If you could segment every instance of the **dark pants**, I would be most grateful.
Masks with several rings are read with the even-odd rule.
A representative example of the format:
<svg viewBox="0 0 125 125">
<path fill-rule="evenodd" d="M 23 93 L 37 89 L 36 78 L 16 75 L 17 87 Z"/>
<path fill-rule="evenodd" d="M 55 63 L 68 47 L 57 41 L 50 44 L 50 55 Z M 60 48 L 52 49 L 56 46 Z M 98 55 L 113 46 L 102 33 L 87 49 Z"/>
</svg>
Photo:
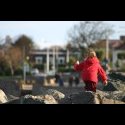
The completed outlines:
<svg viewBox="0 0 125 125">
<path fill-rule="evenodd" d="M 91 81 L 84 81 L 85 83 L 85 90 L 88 91 L 96 92 L 96 83 Z"/>
<path fill-rule="evenodd" d="M 63 87 L 64 85 L 64 83 L 62 79 L 59 79 L 58 83 L 59 81 L 59 86 Z"/>
</svg>

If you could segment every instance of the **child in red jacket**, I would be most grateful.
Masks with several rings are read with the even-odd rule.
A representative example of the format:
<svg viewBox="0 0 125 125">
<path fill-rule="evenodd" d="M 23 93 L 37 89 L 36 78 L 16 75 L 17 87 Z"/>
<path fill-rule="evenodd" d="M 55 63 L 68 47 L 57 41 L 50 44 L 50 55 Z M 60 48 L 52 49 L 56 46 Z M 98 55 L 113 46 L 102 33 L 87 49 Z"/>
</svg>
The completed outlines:
<svg viewBox="0 0 125 125">
<path fill-rule="evenodd" d="M 106 84 L 107 86 L 107 78 L 106 74 L 104 70 L 101 66 L 99 61 L 94 50 L 93 49 L 89 49 L 87 58 L 82 62 L 80 64 L 78 60 L 77 62 L 74 66 L 74 68 L 76 71 L 80 71 L 82 76 L 82 78 L 85 84 L 85 90 L 87 91 L 91 91 L 96 92 L 96 88 L 98 81 L 98 75 L 100 76 L 105 86 Z"/>
</svg>

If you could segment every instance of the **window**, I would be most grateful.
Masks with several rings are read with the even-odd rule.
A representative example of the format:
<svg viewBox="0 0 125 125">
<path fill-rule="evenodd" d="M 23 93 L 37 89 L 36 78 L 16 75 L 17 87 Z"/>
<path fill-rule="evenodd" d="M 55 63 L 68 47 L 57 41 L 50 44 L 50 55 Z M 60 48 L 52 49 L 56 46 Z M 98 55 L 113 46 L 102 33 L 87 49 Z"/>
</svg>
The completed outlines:
<svg viewBox="0 0 125 125">
<path fill-rule="evenodd" d="M 61 64 L 63 64 L 63 60 L 61 58 L 60 63 Z"/>
<path fill-rule="evenodd" d="M 36 57 L 36 64 L 42 64 L 43 62 L 43 58 L 41 57 Z"/>
<path fill-rule="evenodd" d="M 59 57 L 59 61 L 58 59 L 59 64 L 64 64 L 65 62 L 65 58 L 63 57 Z"/>
</svg>

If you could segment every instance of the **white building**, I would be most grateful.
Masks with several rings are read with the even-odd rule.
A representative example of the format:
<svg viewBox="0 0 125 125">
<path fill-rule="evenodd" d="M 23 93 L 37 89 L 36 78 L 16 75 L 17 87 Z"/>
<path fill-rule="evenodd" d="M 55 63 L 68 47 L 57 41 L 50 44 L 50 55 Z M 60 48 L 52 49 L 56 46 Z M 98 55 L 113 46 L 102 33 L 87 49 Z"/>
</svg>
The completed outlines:
<svg viewBox="0 0 125 125">
<path fill-rule="evenodd" d="M 44 72 L 49 72 L 50 70 L 56 72 L 58 68 L 59 65 L 63 65 L 64 66 L 69 62 L 69 58 L 70 54 L 68 50 L 62 48 L 57 46 L 52 47 L 47 49 L 39 50 L 32 50 L 31 54 L 31 58 L 34 63 L 35 64 L 40 65 L 44 65 L 45 69 L 44 67 Z"/>
<path fill-rule="evenodd" d="M 125 42 L 122 43 L 122 44 L 113 50 L 113 69 L 115 69 L 119 67 L 119 68 L 122 67 L 120 68 L 124 67 L 125 63 Z M 119 65 L 118 67 L 116 66 Z"/>
</svg>

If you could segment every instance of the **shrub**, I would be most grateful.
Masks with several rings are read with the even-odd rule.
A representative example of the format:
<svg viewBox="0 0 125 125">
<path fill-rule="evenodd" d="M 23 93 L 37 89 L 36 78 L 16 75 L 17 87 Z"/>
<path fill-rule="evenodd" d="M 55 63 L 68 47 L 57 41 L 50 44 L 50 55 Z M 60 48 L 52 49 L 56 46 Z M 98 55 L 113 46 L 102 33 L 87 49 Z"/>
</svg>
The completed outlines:
<svg viewBox="0 0 125 125">
<path fill-rule="evenodd" d="M 44 70 L 44 65 L 42 63 L 41 65 L 39 64 L 38 64 L 33 67 L 40 70 Z"/>
<path fill-rule="evenodd" d="M 96 51 L 97 56 L 101 61 L 103 59 L 104 53 L 102 50 L 98 50 L 100 51 Z"/>
<path fill-rule="evenodd" d="M 120 60 L 125 59 L 125 53 L 119 53 L 118 55 L 118 59 L 122 59 Z"/>
</svg>

